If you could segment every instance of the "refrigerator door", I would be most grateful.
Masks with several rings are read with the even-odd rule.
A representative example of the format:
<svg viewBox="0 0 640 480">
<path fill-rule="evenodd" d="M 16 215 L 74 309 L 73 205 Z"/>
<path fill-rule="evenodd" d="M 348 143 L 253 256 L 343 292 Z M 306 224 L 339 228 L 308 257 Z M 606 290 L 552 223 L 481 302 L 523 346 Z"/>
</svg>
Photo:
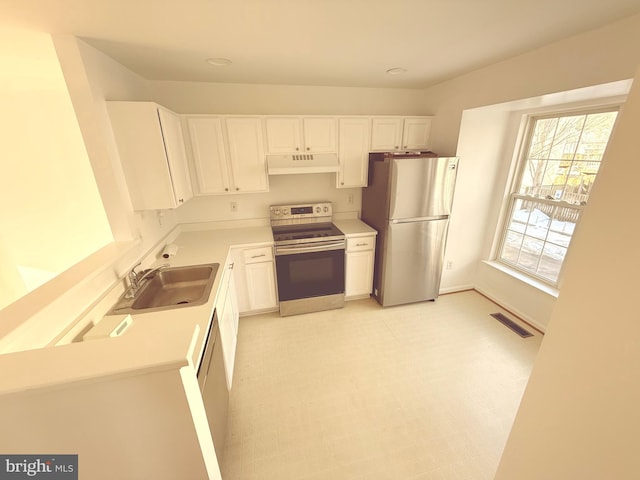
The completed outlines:
<svg viewBox="0 0 640 480">
<path fill-rule="evenodd" d="M 458 158 L 454 157 L 413 157 L 392 159 L 390 191 L 389 219 L 414 219 L 435 217 L 450 214 L 457 169 Z"/>
<path fill-rule="evenodd" d="M 445 218 L 437 220 L 397 223 L 390 221 L 387 228 L 385 239 L 382 284 L 378 293 L 379 301 L 383 306 L 389 306 L 435 299 L 438 297 L 448 224 L 449 220 Z"/>
</svg>

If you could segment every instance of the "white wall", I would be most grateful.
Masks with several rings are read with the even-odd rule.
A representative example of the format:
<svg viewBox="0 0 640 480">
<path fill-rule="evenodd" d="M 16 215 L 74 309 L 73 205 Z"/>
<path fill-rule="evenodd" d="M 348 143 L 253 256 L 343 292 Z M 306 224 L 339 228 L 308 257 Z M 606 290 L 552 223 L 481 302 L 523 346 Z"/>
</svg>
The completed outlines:
<svg viewBox="0 0 640 480">
<path fill-rule="evenodd" d="M 262 219 L 266 226 L 269 215 L 269 205 L 325 201 L 332 201 L 335 214 L 342 214 L 354 218 L 358 216 L 361 208 L 361 188 L 336 188 L 336 173 L 324 173 L 322 174 L 287 175 L 269 176 L 270 191 L 265 193 L 229 195 L 203 196 L 195 197 L 177 210 L 179 223 L 193 223 L 219 221 L 247 220 Z M 230 202 L 235 202 L 237 206 L 237 211 L 231 213 Z M 353 199 L 353 203 L 349 203 L 350 195 Z"/>
<path fill-rule="evenodd" d="M 473 159 L 465 172 L 468 178 L 482 178 L 482 183 L 494 184 L 494 191 L 490 192 L 481 188 L 466 191 L 463 200 L 470 201 L 472 197 L 475 204 L 487 203 L 488 207 L 484 212 L 480 212 L 472 219 L 475 223 L 466 222 L 463 228 L 478 231 L 484 230 L 484 237 L 476 249 L 459 248 L 460 255 L 471 265 L 475 267 L 474 288 L 540 329 L 545 330 L 559 291 L 540 282 L 535 282 L 524 275 L 518 275 L 494 261 L 478 261 L 477 256 L 479 250 L 481 259 L 491 259 L 500 237 L 496 232 L 500 230 L 505 213 L 506 202 L 515 174 L 515 165 L 518 155 L 516 149 L 523 134 L 526 121 L 523 115 L 556 112 L 559 108 L 572 109 L 597 105 L 606 106 L 623 103 L 631 84 L 628 80 L 552 94 L 463 111 L 458 148 L 458 156 Z"/>
<path fill-rule="evenodd" d="M 119 284 L 129 268 L 133 265 L 176 225 L 176 212 L 164 211 L 161 218 L 154 212 L 136 212 L 132 210 L 104 102 L 112 98 L 139 100 L 148 99 L 147 82 L 111 59 L 72 36 L 54 36 L 53 41 L 87 153 L 91 164 L 93 188 L 97 185 L 115 241 L 87 259 L 80 262 L 46 284 L 24 296 L 0 312 L 0 353 L 44 346 L 52 343 L 85 312 L 112 287 Z M 35 218 L 26 216 L 24 220 L 33 229 L 36 238 L 47 241 L 47 232 L 42 230 Z M 69 229 L 63 239 L 70 246 L 76 246 L 80 236 Z M 92 222 L 78 214 L 73 220 L 77 226 L 87 227 Z M 88 203 L 86 196 L 77 196 L 78 204 Z M 78 177 L 70 176 L 76 181 L 82 185 Z M 132 244 L 123 248 L 122 242 Z"/>
<path fill-rule="evenodd" d="M 433 126 L 434 150 L 447 155 L 456 153 L 459 126 L 463 110 L 554 93 L 626 79 L 633 78 L 640 54 L 640 14 L 543 47 L 524 54 L 469 73 L 425 90 L 425 101 L 432 113 L 437 116 Z"/>
<path fill-rule="evenodd" d="M 640 400 L 640 326 L 637 311 L 638 273 L 640 269 L 640 253 L 636 223 L 637 183 L 640 173 L 638 131 L 640 123 L 640 69 L 613 134 L 587 209 L 575 234 L 567 261 L 561 294 L 556 305 L 495 478 L 499 480 L 569 479 L 594 480 L 607 479 L 628 480 L 640 478 L 640 463 L 637 450 L 640 421 L 637 411 Z"/>
<path fill-rule="evenodd" d="M 197 82 L 153 81 L 151 85 L 151 92 L 156 101 L 179 113 L 204 114 L 208 113 L 227 114 L 254 114 L 275 115 L 279 114 L 350 115 L 431 115 L 428 106 L 423 102 L 423 90 L 401 89 L 282 85 L 230 84 Z"/>
<path fill-rule="evenodd" d="M 54 36 L 57 50 L 70 91 L 76 112 L 79 118 L 84 140 L 89 152 L 95 175 L 101 191 L 101 195 L 113 226 L 115 240 L 137 239 L 142 241 L 142 251 L 150 247 L 176 225 L 175 212 L 171 211 L 163 212 L 164 222 L 159 222 L 155 212 L 133 212 L 110 123 L 105 102 L 111 100 L 135 100 L 140 101 L 151 100 L 148 86 L 148 82 L 102 53 L 78 39 L 70 36 Z"/>
<path fill-rule="evenodd" d="M 471 109 L 530 99 L 543 102 L 549 94 L 557 94 L 553 101 L 557 104 L 576 101 L 570 94 L 560 93 L 632 78 L 640 55 L 640 15 L 551 44 L 539 49 L 470 73 L 425 90 L 425 102 L 435 117 L 432 133 L 434 142 L 433 150 L 443 154 L 459 154 L 460 163 L 446 259 L 453 262 L 453 268 L 443 273 L 442 290 L 451 290 L 463 285 L 478 286 L 493 298 L 541 328 L 546 326 L 555 300 L 481 263 L 490 257 L 490 245 L 500 214 L 500 206 L 509 179 L 508 170 L 512 153 L 495 142 L 505 127 L 503 115 L 515 109 L 512 105 L 500 112 L 487 110 L 481 113 L 487 118 L 478 121 Z M 465 132 L 460 132 L 463 113 L 468 124 Z"/>
<path fill-rule="evenodd" d="M 111 242 L 112 236 L 64 80 L 50 35 L 16 28 L 0 27 L 0 130 L 2 134 L 2 175 L 0 179 L 0 223 L 2 230 L 0 237 L 0 309 L 21 297 Z"/>
</svg>

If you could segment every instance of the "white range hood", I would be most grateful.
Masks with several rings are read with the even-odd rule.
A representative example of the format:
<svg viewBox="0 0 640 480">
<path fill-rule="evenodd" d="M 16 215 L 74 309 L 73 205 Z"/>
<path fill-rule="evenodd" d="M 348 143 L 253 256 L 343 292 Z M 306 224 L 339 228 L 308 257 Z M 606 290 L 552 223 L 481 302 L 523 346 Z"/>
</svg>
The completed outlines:
<svg viewBox="0 0 640 480">
<path fill-rule="evenodd" d="M 302 154 L 280 155 L 267 155 L 268 175 L 295 174 L 320 173 L 337 172 L 339 168 L 338 156 L 334 153 L 324 153 L 320 154 Z"/>
</svg>

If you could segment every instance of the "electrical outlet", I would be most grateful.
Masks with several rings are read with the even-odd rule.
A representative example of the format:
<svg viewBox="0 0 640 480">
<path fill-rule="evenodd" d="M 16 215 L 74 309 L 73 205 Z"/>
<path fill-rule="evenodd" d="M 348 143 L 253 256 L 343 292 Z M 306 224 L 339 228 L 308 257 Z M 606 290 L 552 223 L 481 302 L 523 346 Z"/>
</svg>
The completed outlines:
<svg viewBox="0 0 640 480">
<path fill-rule="evenodd" d="M 233 201 L 235 202 L 230 202 L 230 211 L 233 212 L 237 212 L 238 208 L 237 202 Z"/>
<path fill-rule="evenodd" d="M 353 204 L 354 202 L 354 196 L 353 194 L 349 194 L 348 197 L 348 204 Z"/>
<path fill-rule="evenodd" d="M 447 270 L 451 270 L 453 267 L 453 262 L 450 260 L 449 259 L 446 263 L 446 268 Z"/>
</svg>

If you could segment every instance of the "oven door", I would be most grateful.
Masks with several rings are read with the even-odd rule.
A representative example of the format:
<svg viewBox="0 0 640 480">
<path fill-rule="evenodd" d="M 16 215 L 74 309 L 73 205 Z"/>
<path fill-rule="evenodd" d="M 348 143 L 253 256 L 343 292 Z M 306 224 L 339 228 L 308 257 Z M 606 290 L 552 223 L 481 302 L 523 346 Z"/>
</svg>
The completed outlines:
<svg viewBox="0 0 640 480">
<path fill-rule="evenodd" d="M 345 253 L 344 240 L 321 245 L 312 245 L 276 246 L 276 268 L 278 292 L 280 302 L 330 295 L 344 294 L 345 284 Z"/>
</svg>

